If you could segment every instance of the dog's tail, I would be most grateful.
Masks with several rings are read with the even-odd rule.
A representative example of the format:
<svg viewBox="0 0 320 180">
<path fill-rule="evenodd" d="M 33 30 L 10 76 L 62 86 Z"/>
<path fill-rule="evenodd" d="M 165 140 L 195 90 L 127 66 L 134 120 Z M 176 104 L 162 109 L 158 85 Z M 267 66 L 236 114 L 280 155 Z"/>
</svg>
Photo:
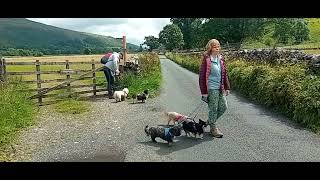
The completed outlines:
<svg viewBox="0 0 320 180">
<path fill-rule="evenodd" d="M 149 130 L 148 125 L 144 127 L 146 128 L 144 129 L 147 136 L 151 135 L 150 134 Z"/>
</svg>

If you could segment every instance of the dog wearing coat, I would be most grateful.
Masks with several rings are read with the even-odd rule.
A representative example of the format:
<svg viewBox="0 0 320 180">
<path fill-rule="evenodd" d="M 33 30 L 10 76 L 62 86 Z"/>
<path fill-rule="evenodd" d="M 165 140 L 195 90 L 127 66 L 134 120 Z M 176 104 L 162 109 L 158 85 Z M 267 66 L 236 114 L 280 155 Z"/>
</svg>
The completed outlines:
<svg viewBox="0 0 320 180">
<path fill-rule="evenodd" d="M 152 126 L 150 127 L 147 125 L 144 130 L 147 135 L 147 136 L 151 136 L 152 141 L 155 143 L 157 143 L 158 142 L 154 139 L 158 137 L 159 137 L 164 140 L 167 141 L 169 146 L 173 143 L 173 138 L 176 136 L 180 136 L 181 134 L 181 127 L 177 126 L 172 126 L 174 127 L 167 128 L 156 126 Z"/>
<path fill-rule="evenodd" d="M 176 112 L 167 112 L 164 114 L 168 117 L 168 121 L 167 125 L 169 125 L 171 121 L 174 122 L 174 125 L 176 122 L 180 123 L 186 121 L 188 118 L 189 120 L 189 117 Z"/>
<path fill-rule="evenodd" d="M 125 88 L 121 91 L 115 91 L 114 94 L 114 99 L 117 101 L 115 102 L 119 102 L 126 99 L 128 95 L 129 91 L 128 88 Z"/>
</svg>

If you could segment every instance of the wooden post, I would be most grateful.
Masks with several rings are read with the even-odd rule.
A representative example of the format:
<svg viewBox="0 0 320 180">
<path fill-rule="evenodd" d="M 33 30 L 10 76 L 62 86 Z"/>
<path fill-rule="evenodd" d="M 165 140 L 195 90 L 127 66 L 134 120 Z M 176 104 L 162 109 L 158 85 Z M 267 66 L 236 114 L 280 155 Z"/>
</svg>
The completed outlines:
<svg viewBox="0 0 320 180">
<path fill-rule="evenodd" d="M 3 67 L 3 78 L 5 82 L 7 80 L 6 67 L 6 60 L 4 57 L 2 60 L 3 65 L 2 63 Z"/>
<path fill-rule="evenodd" d="M 3 72 L 3 58 L 0 56 L 1 57 L 0 62 L 0 81 L 4 81 Z"/>
<path fill-rule="evenodd" d="M 69 69 L 69 60 L 66 60 L 66 69 Z M 67 80 L 70 80 L 70 75 L 71 74 L 67 73 Z M 68 86 L 67 90 L 70 91 L 70 83 L 66 85 Z"/>
<path fill-rule="evenodd" d="M 123 56 L 124 66 L 126 63 L 127 52 L 126 45 L 126 36 L 123 36 L 122 42 L 123 44 Z"/>
<path fill-rule="evenodd" d="M 42 105 L 42 101 L 41 90 L 41 85 L 40 70 L 40 64 L 39 60 L 36 60 L 36 67 L 37 81 L 38 97 L 38 101 L 39 105 Z"/>
<path fill-rule="evenodd" d="M 95 70 L 95 64 L 94 59 L 92 59 L 92 63 L 93 77 L 92 75 L 93 83 L 93 95 L 96 96 L 96 74 L 94 70 Z"/>
</svg>

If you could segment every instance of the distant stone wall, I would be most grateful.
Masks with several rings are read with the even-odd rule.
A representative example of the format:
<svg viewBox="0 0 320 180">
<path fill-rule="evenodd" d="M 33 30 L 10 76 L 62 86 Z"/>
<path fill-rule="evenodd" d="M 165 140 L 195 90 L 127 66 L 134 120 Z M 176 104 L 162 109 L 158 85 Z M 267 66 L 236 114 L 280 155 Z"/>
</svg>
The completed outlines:
<svg viewBox="0 0 320 180">
<path fill-rule="evenodd" d="M 255 49 L 251 50 L 244 50 L 234 51 L 224 52 L 223 54 L 228 58 L 233 58 L 237 59 L 239 58 L 244 59 L 248 61 L 263 61 L 275 64 L 279 64 L 287 62 L 296 63 L 306 63 L 311 71 L 311 72 L 315 73 L 320 74 L 320 55 L 312 54 L 306 54 L 301 51 L 293 50 L 290 51 L 281 49 Z"/>
</svg>

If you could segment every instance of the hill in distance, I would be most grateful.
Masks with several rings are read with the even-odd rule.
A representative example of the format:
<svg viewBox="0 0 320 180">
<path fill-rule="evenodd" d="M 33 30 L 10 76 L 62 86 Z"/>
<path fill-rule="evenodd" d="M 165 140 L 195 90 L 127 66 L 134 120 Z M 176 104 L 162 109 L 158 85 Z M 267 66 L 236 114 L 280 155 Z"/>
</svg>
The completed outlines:
<svg viewBox="0 0 320 180">
<path fill-rule="evenodd" d="M 114 38 L 109 36 L 105 36 L 69 30 L 39 23 L 22 18 L 0 18 L 0 54 L 5 55 L 33 55 L 38 53 L 47 55 L 70 54 L 83 54 L 89 50 L 93 54 L 100 54 L 114 49 L 112 48 L 120 49 L 122 45 L 121 39 Z M 133 44 L 127 43 L 127 47 L 129 52 L 135 51 L 139 49 L 139 46 Z"/>
</svg>

